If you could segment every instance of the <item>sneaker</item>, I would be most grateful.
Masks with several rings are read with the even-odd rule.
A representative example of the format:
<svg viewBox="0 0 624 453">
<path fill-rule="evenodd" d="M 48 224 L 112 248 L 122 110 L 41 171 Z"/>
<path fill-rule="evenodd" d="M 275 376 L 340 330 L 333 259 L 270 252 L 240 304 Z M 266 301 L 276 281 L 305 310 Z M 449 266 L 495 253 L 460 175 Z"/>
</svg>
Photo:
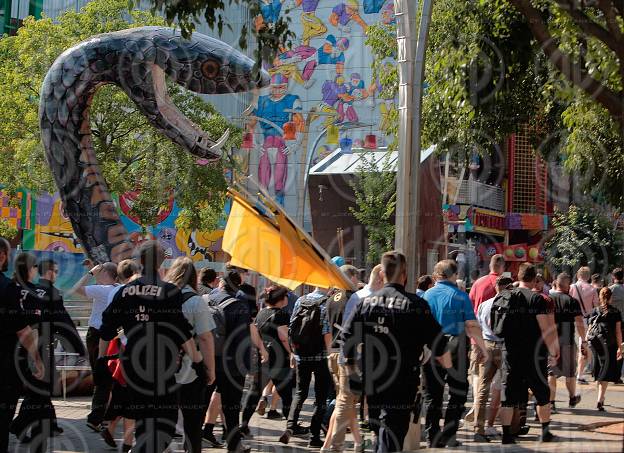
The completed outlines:
<svg viewBox="0 0 624 453">
<path fill-rule="evenodd" d="M 485 429 L 485 435 L 489 438 L 496 437 L 500 437 L 501 435 L 499 431 L 493 426 L 487 426 Z"/>
<path fill-rule="evenodd" d="M 590 383 L 587 380 L 581 377 L 577 378 L 577 383 L 581 385 L 587 385 Z"/>
<path fill-rule="evenodd" d="M 457 438 L 453 438 L 451 439 L 446 441 L 445 443 L 445 447 L 448 448 L 456 448 L 461 446 L 463 444 L 455 439 Z"/>
<path fill-rule="evenodd" d="M 282 419 L 282 415 L 276 410 L 269 410 L 266 415 L 266 418 L 269 419 L 281 420 Z"/>
<path fill-rule="evenodd" d="M 293 435 L 293 431 L 289 429 L 286 429 L 279 439 L 279 442 L 284 444 L 288 444 L 291 437 Z"/>
<path fill-rule="evenodd" d="M 530 426 L 526 425 L 522 426 L 521 426 L 518 431 L 515 435 L 516 436 L 524 435 L 528 434 L 529 430 L 530 430 Z"/>
<path fill-rule="evenodd" d="M 126 444 L 124 443 L 122 446 L 122 451 L 123 453 L 127 453 L 131 451 L 132 445 Z"/>
<path fill-rule="evenodd" d="M 554 401 L 552 401 L 551 403 L 550 401 L 550 406 L 551 414 L 558 414 L 558 412 L 556 408 L 556 405 Z"/>
<path fill-rule="evenodd" d="M 221 448 L 225 445 L 223 443 L 219 442 L 212 432 L 204 432 L 203 436 L 203 440 L 207 442 L 212 448 Z"/>
<path fill-rule="evenodd" d="M 253 436 L 248 426 L 241 426 L 240 429 L 241 434 L 247 439 L 253 439 Z"/>
<path fill-rule="evenodd" d="M 559 441 L 559 440 L 558 436 L 553 435 L 550 431 L 546 431 L 546 432 L 542 434 L 540 438 L 540 442 L 555 442 Z"/>
<path fill-rule="evenodd" d="M 308 427 L 304 427 L 300 425 L 296 425 L 293 429 L 290 430 L 293 436 L 304 436 L 309 434 L 309 429 Z"/>
<path fill-rule="evenodd" d="M 309 448 L 319 448 L 323 446 L 323 441 L 319 438 L 321 437 L 312 437 L 309 442 L 308 445 Z"/>
<path fill-rule="evenodd" d="M 474 433 L 473 437 L 473 441 L 475 442 L 482 443 L 488 443 L 491 441 L 490 440 L 486 435 L 478 433 Z"/>
<path fill-rule="evenodd" d="M 259 402 L 256 411 L 260 416 L 264 416 L 268 403 L 268 399 L 266 397 L 262 397 L 262 398 Z"/>
<path fill-rule="evenodd" d="M 113 437 L 107 428 L 106 430 L 101 431 L 100 434 L 103 439 L 107 445 L 111 447 L 116 449 L 117 445 Z"/>
<path fill-rule="evenodd" d="M 579 394 L 578 394 L 569 399 L 569 407 L 572 408 L 576 407 L 579 402 L 580 404 L 581 399 L 581 395 Z"/>
<path fill-rule="evenodd" d="M 54 436 L 59 435 L 64 433 L 64 429 L 59 426 L 57 424 L 52 427 L 52 432 Z"/>
<path fill-rule="evenodd" d="M 605 408 L 604 407 L 604 403 L 598 402 L 596 408 L 597 406 L 597 410 L 602 412 L 606 412 Z"/>
<path fill-rule="evenodd" d="M 86 424 L 87 428 L 88 427 L 95 432 L 99 433 L 102 429 L 102 425 L 101 424 L 97 424 L 87 421 Z"/>
</svg>

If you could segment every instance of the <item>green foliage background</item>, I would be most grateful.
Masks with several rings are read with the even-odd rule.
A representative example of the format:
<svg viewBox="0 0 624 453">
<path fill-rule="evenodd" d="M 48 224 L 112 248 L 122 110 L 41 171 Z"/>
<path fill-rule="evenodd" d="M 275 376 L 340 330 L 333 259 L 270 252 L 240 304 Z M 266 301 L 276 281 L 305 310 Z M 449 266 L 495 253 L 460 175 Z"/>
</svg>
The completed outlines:
<svg viewBox="0 0 624 453">
<path fill-rule="evenodd" d="M 557 212 L 553 219 L 553 233 L 545 244 L 545 257 L 547 262 L 554 267 L 554 272 L 567 271 L 573 274 L 580 266 L 588 266 L 592 269 L 592 273 L 599 273 L 605 275 L 615 267 L 622 264 L 624 241 L 622 232 L 616 229 L 611 221 L 602 214 L 587 207 L 571 206 L 568 212 Z"/>
<path fill-rule="evenodd" d="M 194 157 L 155 130 L 122 91 L 115 86 L 104 86 L 96 93 L 91 109 L 91 125 L 95 150 L 110 190 L 119 193 L 140 188 L 140 193 L 132 211 L 146 227 L 153 224 L 160 208 L 166 206 L 172 190 L 181 209 L 177 222 L 179 228 L 209 231 L 215 229 L 222 212 L 225 196 L 224 166 L 231 163 L 222 161 L 208 166 L 197 165 Z M 56 188 L 45 160 L 39 133 L 38 119 L 39 91 L 45 74 L 58 55 L 68 48 L 96 34 L 146 25 L 164 25 L 164 20 L 148 12 L 135 10 L 128 11 L 128 3 L 124 0 L 94 0 L 78 12 L 69 11 L 59 16 L 56 21 L 45 17 L 40 20 L 28 17 L 16 36 L 0 38 L 0 157 L 3 163 L 0 167 L 0 180 L 9 194 L 21 187 L 37 192 L 54 192 Z M 209 104 L 173 83 L 170 87 L 170 95 L 180 111 L 216 139 L 229 127 L 233 132 L 224 149 L 241 144 L 241 131 L 234 127 Z"/>
</svg>

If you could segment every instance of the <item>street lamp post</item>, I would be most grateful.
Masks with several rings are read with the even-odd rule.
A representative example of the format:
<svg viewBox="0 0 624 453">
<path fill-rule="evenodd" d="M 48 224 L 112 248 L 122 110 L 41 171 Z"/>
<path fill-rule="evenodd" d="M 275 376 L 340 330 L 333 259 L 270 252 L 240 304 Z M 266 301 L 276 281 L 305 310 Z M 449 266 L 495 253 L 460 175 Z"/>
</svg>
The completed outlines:
<svg viewBox="0 0 624 453">
<path fill-rule="evenodd" d="M 406 254 L 408 267 L 408 288 L 413 291 L 420 271 L 420 242 L 419 181 L 421 146 L 421 113 L 423 89 L 425 55 L 432 10 L 432 0 L 423 0 L 419 28 L 416 21 L 420 0 L 395 0 L 395 12 L 397 19 L 397 33 L 399 76 L 399 136 L 396 217 L 395 248 Z"/>
</svg>

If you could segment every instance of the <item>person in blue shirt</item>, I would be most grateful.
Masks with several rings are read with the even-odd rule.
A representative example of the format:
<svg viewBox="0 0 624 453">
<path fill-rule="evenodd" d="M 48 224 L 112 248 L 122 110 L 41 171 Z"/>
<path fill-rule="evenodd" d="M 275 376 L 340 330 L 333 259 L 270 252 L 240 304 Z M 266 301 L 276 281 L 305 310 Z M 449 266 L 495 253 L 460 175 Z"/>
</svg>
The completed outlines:
<svg viewBox="0 0 624 453">
<path fill-rule="evenodd" d="M 447 350 L 451 352 L 453 365 L 451 372 L 432 359 L 423 365 L 425 399 L 426 421 L 425 429 L 430 447 L 435 448 L 460 446 L 455 436 L 464 410 L 469 386 L 467 373 L 469 344 L 467 337 L 474 338 L 480 352 L 480 360 L 484 361 L 488 355 L 482 336 L 481 329 L 476 319 L 468 294 L 456 287 L 458 269 L 455 260 L 444 260 L 437 263 L 434 268 L 435 285 L 424 293 L 424 299 L 428 302 L 433 316 L 440 325 L 444 334 L 448 340 Z M 445 385 L 449 386 L 449 400 L 444 419 L 444 426 L 441 432 L 439 424 L 442 414 L 443 398 Z"/>
</svg>

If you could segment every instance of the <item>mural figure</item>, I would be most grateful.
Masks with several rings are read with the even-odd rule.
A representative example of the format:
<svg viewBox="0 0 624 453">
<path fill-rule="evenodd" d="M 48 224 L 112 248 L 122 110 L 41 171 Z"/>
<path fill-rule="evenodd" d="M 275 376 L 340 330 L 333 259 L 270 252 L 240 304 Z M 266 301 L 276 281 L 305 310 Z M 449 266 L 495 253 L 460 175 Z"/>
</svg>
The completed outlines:
<svg viewBox="0 0 624 453">
<path fill-rule="evenodd" d="M 89 106 L 95 92 L 102 84 L 116 84 L 131 98 L 153 126 L 174 142 L 200 158 L 214 160 L 219 158 L 221 148 L 227 139 L 228 132 L 215 142 L 178 110 L 168 97 L 165 76 L 194 92 L 208 94 L 241 92 L 268 86 L 269 73 L 256 71 L 254 61 L 222 42 L 195 32 L 190 40 L 183 39 L 178 31 L 164 27 L 138 27 L 93 37 L 64 52 L 53 64 L 43 82 L 39 112 L 41 133 L 46 156 L 62 199 L 65 211 L 87 255 L 95 262 L 118 261 L 131 255 L 132 247 L 128 233 L 119 216 L 97 161 L 93 147 L 89 122 Z"/>
<path fill-rule="evenodd" d="M 284 196 L 284 191 L 286 184 L 288 159 L 285 151 L 286 145 L 283 136 L 284 125 L 288 122 L 295 122 L 295 129 L 299 132 L 303 131 L 304 125 L 303 116 L 299 113 L 293 113 L 292 110 L 301 110 L 301 103 L 298 95 L 288 94 L 288 79 L 280 74 L 273 74 L 271 81 L 271 91 L 269 95 L 259 96 L 248 125 L 249 132 L 253 132 L 258 122 L 262 135 L 262 154 L 259 161 L 258 177 L 259 181 L 265 188 L 269 188 L 271 179 L 273 182 L 273 187 L 277 201 L 283 204 Z M 258 121 L 259 117 L 267 121 Z"/>
<path fill-rule="evenodd" d="M 316 16 L 316 10 L 320 0 L 295 0 L 295 4 L 302 7 L 301 23 L 303 28 L 302 39 L 302 44 L 308 46 L 311 39 L 315 37 L 320 36 L 327 32 L 327 28 L 323 22 Z"/>
<path fill-rule="evenodd" d="M 329 17 L 329 21 L 333 26 L 338 28 L 343 33 L 348 35 L 351 31 L 351 26 L 349 25 L 352 21 L 359 25 L 366 34 L 368 26 L 364 21 L 359 14 L 359 4 L 358 0 L 347 0 L 343 3 L 340 3 L 333 8 L 330 16 Z"/>
<path fill-rule="evenodd" d="M 255 18 L 255 27 L 256 31 L 260 31 L 266 24 L 275 23 L 279 18 L 284 0 L 260 0 L 260 6 L 261 14 Z"/>
<path fill-rule="evenodd" d="M 368 97 L 364 82 L 359 73 L 352 73 L 350 82 L 345 85 L 344 89 L 344 93 L 340 94 L 337 109 L 338 115 L 338 122 L 341 123 L 346 120 L 350 122 L 359 122 L 359 117 L 353 105 L 354 101 L 362 101 Z"/>
</svg>

